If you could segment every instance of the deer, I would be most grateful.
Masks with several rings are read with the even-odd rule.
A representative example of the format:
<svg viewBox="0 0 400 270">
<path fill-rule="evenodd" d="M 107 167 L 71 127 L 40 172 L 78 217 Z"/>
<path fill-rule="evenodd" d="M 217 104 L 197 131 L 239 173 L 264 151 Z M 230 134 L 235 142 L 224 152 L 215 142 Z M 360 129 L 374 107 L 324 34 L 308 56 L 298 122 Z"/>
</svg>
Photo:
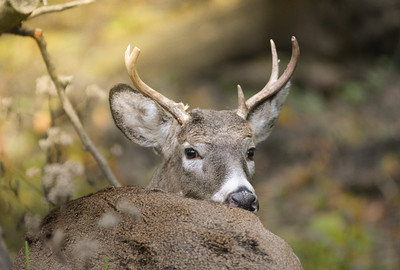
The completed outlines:
<svg viewBox="0 0 400 270">
<path fill-rule="evenodd" d="M 79 198 L 51 211 L 43 220 L 37 232 L 28 232 L 25 237 L 28 246 L 20 250 L 15 260 L 13 269 L 26 269 L 26 250 L 29 250 L 29 263 L 32 269 L 103 269 L 106 263 L 110 269 L 303 269 L 301 263 L 289 245 L 282 239 L 266 229 L 255 214 L 259 207 L 258 199 L 251 183 L 255 173 L 254 156 L 256 145 L 267 138 L 276 122 L 289 91 L 290 84 L 300 53 L 296 38 L 292 37 L 292 55 L 285 71 L 280 77 L 275 43 L 271 39 L 272 69 L 270 79 L 263 89 L 246 101 L 241 88 L 238 84 L 238 109 L 221 111 L 198 109 L 188 111 L 185 105 L 172 101 L 150 87 L 141 80 L 136 70 L 136 63 L 141 50 L 128 46 L 125 55 L 125 64 L 136 90 L 125 84 L 118 84 L 110 90 L 110 110 L 116 125 L 129 139 L 145 147 L 152 147 L 164 160 L 145 188 L 129 186 L 119 187 L 110 187 L 96 193 Z"/>
<path fill-rule="evenodd" d="M 136 90 L 125 84 L 118 84 L 111 89 L 109 97 L 110 109 L 116 125 L 128 139 L 144 147 L 152 147 L 163 159 L 161 166 L 156 170 L 146 188 L 158 188 L 171 193 L 201 200 L 209 200 L 227 204 L 245 209 L 255 213 L 259 208 L 258 198 L 251 183 L 254 177 L 255 169 L 254 158 L 256 145 L 268 137 L 279 116 L 283 104 L 289 92 L 290 80 L 295 70 L 300 51 L 296 38 L 292 36 L 292 55 L 287 67 L 279 78 L 279 62 L 274 42 L 270 40 L 272 57 L 272 69 L 269 81 L 259 92 L 246 101 L 241 86 L 237 84 L 238 100 L 238 108 L 234 110 L 227 110 L 219 111 L 215 110 L 195 109 L 187 112 L 187 106 L 169 99 L 153 89 L 141 80 L 137 71 L 137 60 L 141 50 L 136 47 L 132 50 L 129 45 L 125 53 L 125 65 Z"/>
</svg>

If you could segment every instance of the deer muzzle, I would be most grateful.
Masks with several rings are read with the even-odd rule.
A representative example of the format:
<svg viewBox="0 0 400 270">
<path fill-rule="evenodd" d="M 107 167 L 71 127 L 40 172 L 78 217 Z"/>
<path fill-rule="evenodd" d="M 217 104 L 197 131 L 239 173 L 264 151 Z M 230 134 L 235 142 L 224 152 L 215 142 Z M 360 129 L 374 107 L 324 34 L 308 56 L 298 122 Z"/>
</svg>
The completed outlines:
<svg viewBox="0 0 400 270">
<path fill-rule="evenodd" d="M 256 195 L 246 188 L 242 188 L 237 191 L 232 193 L 228 196 L 228 204 L 233 207 L 238 207 L 255 213 L 259 210 L 259 206 L 258 199 Z"/>
</svg>

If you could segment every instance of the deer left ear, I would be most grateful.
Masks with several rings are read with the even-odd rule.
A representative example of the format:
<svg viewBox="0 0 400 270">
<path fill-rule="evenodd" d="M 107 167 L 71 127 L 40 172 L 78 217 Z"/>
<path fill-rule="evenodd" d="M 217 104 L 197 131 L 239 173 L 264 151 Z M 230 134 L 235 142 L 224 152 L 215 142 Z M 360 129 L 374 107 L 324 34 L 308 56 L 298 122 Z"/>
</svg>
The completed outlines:
<svg viewBox="0 0 400 270">
<path fill-rule="evenodd" d="M 289 93 L 290 81 L 278 93 L 270 97 L 258 105 L 248 113 L 247 120 L 252 129 L 255 145 L 264 140 L 270 135 L 271 131 L 277 120 L 280 114 L 282 106 L 286 98 Z"/>
<path fill-rule="evenodd" d="M 167 155 L 170 151 L 169 147 L 171 147 L 173 135 L 180 126 L 177 120 L 160 106 L 153 100 L 145 96 L 136 90 L 125 84 L 118 84 L 111 89 L 110 94 L 110 107 L 112 115 L 116 125 L 124 134 L 127 138 L 144 147 L 153 147 L 159 154 Z"/>
</svg>

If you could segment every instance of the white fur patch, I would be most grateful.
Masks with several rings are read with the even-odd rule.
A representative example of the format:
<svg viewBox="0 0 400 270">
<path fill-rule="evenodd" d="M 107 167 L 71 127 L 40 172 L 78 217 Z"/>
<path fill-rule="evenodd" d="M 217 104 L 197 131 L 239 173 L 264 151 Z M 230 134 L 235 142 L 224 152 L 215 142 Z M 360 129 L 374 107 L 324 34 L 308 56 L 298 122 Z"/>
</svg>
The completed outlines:
<svg viewBox="0 0 400 270">
<path fill-rule="evenodd" d="M 183 168 L 187 171 L 191 172 L 199 176 L 200 176 L 203 171 L 203 160 L 200 158 L 192 159 L 188 159 L 185 157 L 183 157 L 182 162 Z M 192 145 L 187 142 L 186 141 L 183 145 L 184 148 L 193 148 L 197 151 L 200 151 L 197 149 L 201 148 L 201 145 L 192 146 Z"/>
<path fill-rule="evenodd" d="M 185 170 L 196 174 L 197 175 L 199 175 L 202 171 L 202 160 L 200 159 L 188 159 L 184 157 L 182 163 Z"/>
<path fill-rule="evenodd" d="M 142 95 L 129 91 L 123 91 L 125 92 L 116 93 L 112 101 L 112 110 L 117 113 L 121 121 L 119 125 L 130 139 L 145 147 L 158 147 L 163 144 L 168 136 L 173 122 L 161 123 L 161 119 L 162 115 L 154 101 L 144 97 Z"/>
<path fill-rule="evenodd" d="M 216 202 L 225 202 L 227 199 L 229 194 L 236 191 L 241 187 L 245 187 L 255 195 L 255 191 L 253 187 L 249 182 L 245 176 L 243 171 L 233 171 L 227 178 L 226 180 L 220 189 L 217 193 L 213 195 L 212 200 Z"/>
<path fill-rule="evenodd" d="M 121 112 L 121 116 L 125 118 L 126 125 L 132 128 L 138 127 L 141 128 L 145 128 L 154 126 L 158 124 L 159 117 L 159 113 L 155 104 L 151 102 L 144 102 L 148 100 L 141 100 L 137 98 L 136 99 L 128 98 L 124 97 L 124 98 L 120 103 L 120 107 L 119 111 Z"/>
</svg>

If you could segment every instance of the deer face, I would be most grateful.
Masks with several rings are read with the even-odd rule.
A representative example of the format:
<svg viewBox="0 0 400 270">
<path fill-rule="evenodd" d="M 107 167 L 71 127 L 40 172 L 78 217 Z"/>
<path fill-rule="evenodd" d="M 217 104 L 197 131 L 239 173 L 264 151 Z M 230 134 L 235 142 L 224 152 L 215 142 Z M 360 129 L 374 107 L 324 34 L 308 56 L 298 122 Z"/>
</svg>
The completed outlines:
<svg viewBox="0 0 400 270">
<path fill-rule="evenodd" d="M 255 173 L 254 152 L 257 144 L 267 138 L 279 115 L 282 106 L 289 91 L 289 80 L 294 70 L 299 53 L 297 41 L 292 37 L 293 50 L 292 58 L 285 72 L 278 78 L 278 62 L 274 44 L 271 41 L 273 60 L 273 68 L 271 78 L 267 85 L 256 95 L 245 102 L 240 86 L 238 86 L 239 106 L 237 110 L 227 111 L 217 111 L 196 109 L 187 113 L 185 107 L 166 98 L 142 82 L 137 73 L 135 67 L 139 51 L 136 47 L 131 55 L 129 46 L 127 51 L 125 60 L 129 73 L 134 84 L 139 90 L 135 90 L 124 84 L 117 85 L 112 88 L 110 94 L 110 105 L 112 114 L 117 127 L 131 140 L 145 147 L 153 147 L 163 158 L 163 163 L 153 176 L 148 187 L 162 189 L 188 197 L 215 201 L 255 212 L 258 210 L 258 200 L 251 182 Z"/>
<path fill-rule="evenodd" d="M 219 111 L 195 110 L 190 113 L 191 119 L 179 132 L 176 152 L 171 159 L 179 157 L 177 163 L 181 166 L 175 166 L 169 169 L 174 171 L 173 175 L 179 175 L 180 192 L 185 196 L 225 203 L 252 211 L 258 211 L 258 201 L 254 189 L 250 183 L 254 175 L 254 155 L 255 145 L 250 126 L 233 111 Z M 172 161 L 165 164 L 174 164 Z"/>
</svg>

